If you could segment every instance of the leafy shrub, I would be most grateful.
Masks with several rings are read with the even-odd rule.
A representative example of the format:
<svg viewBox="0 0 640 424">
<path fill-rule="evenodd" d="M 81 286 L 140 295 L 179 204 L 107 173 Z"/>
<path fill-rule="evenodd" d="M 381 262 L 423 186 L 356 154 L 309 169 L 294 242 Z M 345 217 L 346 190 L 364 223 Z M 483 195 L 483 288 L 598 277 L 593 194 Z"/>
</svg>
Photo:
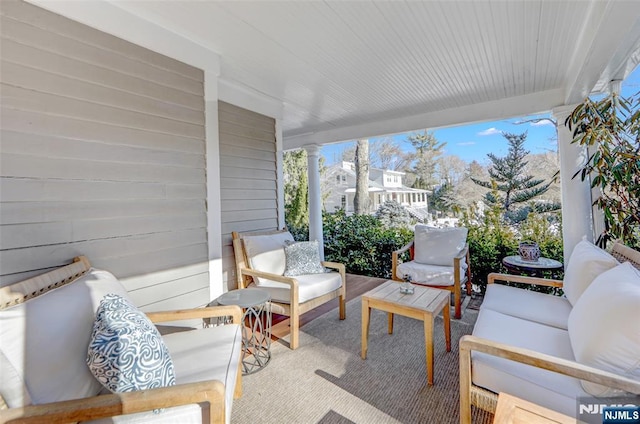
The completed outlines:
<svg viewBox="0 0 640 424">
<path fill-rule="evenodd" d="M 486 290 L 487 278 L 488 274 L 494 272 L 507 273 L 506 269 L 502 264 L 502 259 L 506 256 L 517 255 L 519 241 L 526 240 L 534 241 L 539 244 L 542 256 L 563 261 L 563 243 L 559 229 L 554 229 L 552 225 L 544 215 L 533 213 L 528 216 L 526 220 L 517 227 L 507 225 L 501 218 L 501 211 L 491 208 L 480 223 L 472 223 L 466 217 L 461 224 L 469 229 L 468 238 L 472 276 L 472 283 L 479 288 L 482 293 Z M 534 286 L 515 283 L 509 283 L 509 285 L 546 293 L 562 294 L 559 290 L 543 286 Z M 562 273 L 556 273 L 553 277 L 562 279 Z M 552 277 L 549 272 L 545 277 Z"/>
<path fill-rule="evenodd" d="M 323 223 L 326 260 L 344 263 L 348 273 L 383 278 L 391 278 L 392 252 L 398 249 L 410 241 L 413 237 L 413 232 L 405 228 L 385 228 L 376 217 L 368 215 L 352 215 L 347 217 L 343 210 L 333 214 L 323 214 Z"/>
<path fill-rule="evenodd" d="M 393 200 L 389 200 L 381 205 L 376 212 L 375 216 L 382 224 L 385 228 L 400 227 L 407 228 L 411 223 L 411 216 L 404 206 Z"/>
</svg>

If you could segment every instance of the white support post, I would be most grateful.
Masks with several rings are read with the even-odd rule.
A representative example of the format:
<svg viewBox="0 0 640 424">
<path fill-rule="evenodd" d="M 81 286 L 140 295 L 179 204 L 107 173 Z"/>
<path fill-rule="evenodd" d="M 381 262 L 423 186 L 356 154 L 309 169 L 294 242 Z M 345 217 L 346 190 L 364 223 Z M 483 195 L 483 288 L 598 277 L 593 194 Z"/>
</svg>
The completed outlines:
<svg viewBox="0 0 640 424">
<path fill-rule="evenodd" d="M 208 246 L 210 301 L 221 295 L 227 288 L 223 286 L 222 245 L 220 169 L 218 118 L 218 73 L 205 71 L 205 108 L 206 166 L 207 213 L 207 242 Z"/>
<path fill-rule="evenodd" d="M 575 245 L 585 236 L 589 241 L 593 241 L 594 235 L 591 191 L 589 178 L 584 181 L 579 176 L 573 177 L 576 172 L 585 164 L 588 158 L 588 152 L 586 147 L 570 143 L 573 139 L 571 131 L 563 124 L 574 108 L 573 106 L 563 106 L 553 109 L 552 113 L 557 122 L 558 142 L 560 161 L 561 194 L 562 200 L 562 221 L 564 253 L 564 261 L 566 265 Z"/>
<path fill-rule="evenodd" d="M 283 157 L 284 152 L 283 149 L 282 126 L 282 120 L 278 118 L 275 122 L 276 150 L 276 162 L 277 184 L 277 210 L 278 228 L 281 229 L 285 227 L 285 221 L 284 180 Z"/>
<path fill-rule="evenodd" d="M 321 260 L 324 260 L 323 227 L 322 224 L 322 204 L 320 183 L 319 160 L 319 155 L 320 149 L 318 145 L 308 145 L 304 147 L 307 152 L 308 162 L 309 220 L 309 240 L 317 240 L 319 243 Z"/>
</svg>

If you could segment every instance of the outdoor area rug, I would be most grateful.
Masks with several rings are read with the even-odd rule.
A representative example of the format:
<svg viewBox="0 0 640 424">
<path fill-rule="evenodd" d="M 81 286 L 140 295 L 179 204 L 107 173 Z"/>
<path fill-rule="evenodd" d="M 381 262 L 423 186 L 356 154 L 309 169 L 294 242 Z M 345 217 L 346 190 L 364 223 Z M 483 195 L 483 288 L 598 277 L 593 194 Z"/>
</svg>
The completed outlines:
<svg viewBox="0 0 640 424">
<path fill-rule="evenodd" d="M 412 423 L 457 424 L 459 420 L 459 386 L 458 341 L 463 335 L 471 333 L 478 311 L 467 309 L 461 320 L 451 320 L 452 351 L 446 353 L 442 317 L 436 317 L 434 329 L 435 360 L 434 386 L 427 387 L 423 322 L 396 315 L 393 335 L 387 334 L 387 314 L 377 310 L 372 311 L 370 325 L 368 357 L 365 361 L 360 358 L 361 336 L 361 303 L 359 297 L 347 303 L 347 319 L 339 321 L 337 310 L 333 310 L 300 328 L 300 346 L 295 352 L 279 342 L 271 345 L 272 360 L 264 369 L 243 378 L 243 396 L 234 401 L 231 421 L 235 424 L 260 422 L 264 424 L 301 423 L 345 424 L 350 423 Z M 489 424 L 493 415 L 474 409 L 474 424 Z"/>
</svg>

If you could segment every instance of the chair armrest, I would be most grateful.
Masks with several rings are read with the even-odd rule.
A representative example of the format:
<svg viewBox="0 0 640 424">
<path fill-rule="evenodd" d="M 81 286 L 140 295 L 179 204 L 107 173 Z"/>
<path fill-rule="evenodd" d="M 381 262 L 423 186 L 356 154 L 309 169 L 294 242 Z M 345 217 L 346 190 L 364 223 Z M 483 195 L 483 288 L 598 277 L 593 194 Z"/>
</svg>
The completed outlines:
<svg viewBox="0 0 640 424">
<path fill-rule="evenodd" d="M 492 284 L 496 281 L 514 282 L 527 284 L 561 288 L 563 287 L 563 282 L 560 280 L 548 279 L 536 277 L 522 276 L 509 274 L 491 273 L 488 276 L 488 284 Z"/>
<path fill-rule="evenodd" d="M 259 277 L 291 285 L 291 287 L 298 286 L 298 282 L 295 278 L 266 272 L 247 268 L 241 268 L 240 270 L 241 274 L 254 277 Z"/>
<path fill-rule="evenodd" d="M 633 380 L 623 376 L 568 360 L 541 353 L 531 350 L 517 347 L 470 335 L 465 335 L 460 340 L 460 358 L 461 374 L 464 368 L 470 370 L 471 351 L 476 351 L 522 363 L 565 375 L 633 393 L 640 394 L 640 381 Z M 465 379 L 461 377 L 461 381 Z"/>
<path fill-rule="evenodd" d="M 234 325 L 242 323 L 242 310 L 239 306 L 233 305 L 228 306 L 217 306 L 184 310 L 152 312 L 146 314 L 149 319 L 154 323 L 183 320 L 199 319 L 215 317 L 232 316 Z"/>
<path fill-rule="evenodd" d="M 407 251 L 414 245 L 414 241 L 413 240 L 407 244 L 399 249 L 395 251 L 392 252 L 392 256 L 394 256 L 396 257 L 401 254 Z"/>
<path fill-rule="evenodd" d="M 320 262 L 324 267 L 331 268 L 338 270 L 341 274 L 345 272 L 345 268 L 344 264 L 340 263 L 327 261 Z"/>
<path fill-rule="evenodd" d="M 184 384 L 148 390 L 104 395 L 87 398 L 14 408 L 0 411 L 0 423 L 65 423 L 83 421 L 128 414 L 197 403 L 210 405 L 210 423 L 225 423 L 225 388 L 222 382 L 214 380 L 200 382 Z"/>
<path fill-rule="evenodd" d="M 391 276 L 392 280 L 398 281 L 402 281 L 396 276 L 397 265 L 399 264 L 399 256 L 410 249 L 414 244 L 414 240 L 411 241 L 404 246 L 397 250 L 392 252 L 392 263 Z"/>
</svg>

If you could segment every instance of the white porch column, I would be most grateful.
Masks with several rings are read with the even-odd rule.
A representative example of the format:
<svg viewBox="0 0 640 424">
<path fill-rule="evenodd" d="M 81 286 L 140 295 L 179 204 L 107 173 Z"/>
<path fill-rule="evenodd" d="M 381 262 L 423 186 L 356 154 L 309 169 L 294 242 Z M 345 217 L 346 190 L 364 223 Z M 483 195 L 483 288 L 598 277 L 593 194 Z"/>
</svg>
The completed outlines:
<svg viewBox="0 0 640 424">
<path fill-rule="evenodd" d="M 321 260 L 324 260 L 323 230 L 322 223 L 322 204 L 320 183 L 319 160 L 320 149 L 318 145 L 308 145 L 304 147 L 307 152 L 308 160 L 308 177 L 309 221 L 309 240 L 318 240 L 320 247 L 320 252 Z"/>
<path fill-rule="evenodd" d="M 219 132 L 218 125 L 218 72 L 205 71 L 205 114 L 206 122 L 205 126 L 206 148 L 207 231 L 210 289 L 210 300 L 215 299 L 228 289 L 224 285 L 222 259 L 221 191 L 220 184 Z"/>
<path fill-rule="evenodd" d="M 594 240 L 591 191 L 589 179 L 582 181 L 580 176 L 572 177 L 588 159 L 587 147 L 571 144 L 572 132 L 563 124 L 574 108 L 574 106 L 567 105 L 553 109 L 552 113 L 557 122 L 558 143 L 560 166 L 562 208 L 562 218 L 564 254 L 564 261 L 566 265 L 575 245 L 586 235 L 588 241 Z"/>
</svg>

